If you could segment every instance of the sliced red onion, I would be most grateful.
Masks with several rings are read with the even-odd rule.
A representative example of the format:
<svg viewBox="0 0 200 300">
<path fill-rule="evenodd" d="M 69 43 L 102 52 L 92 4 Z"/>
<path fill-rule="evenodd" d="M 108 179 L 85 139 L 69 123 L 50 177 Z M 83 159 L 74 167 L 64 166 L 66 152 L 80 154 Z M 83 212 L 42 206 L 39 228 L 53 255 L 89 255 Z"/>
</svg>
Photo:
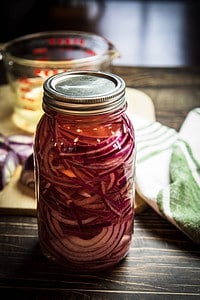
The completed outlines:
<svg viewBox="0 0 200 300">
<path fill-rule="evenodd" d="M 0 189 L 3 189 L 5 185 L 9 182 L 16 168 L 21 163 L 23 167 L 20 179 L 21 183 L 26 185 L 33 189 L 34 187 L 33 164 L 33 136 L 28 135 L 16 134 L 6 136 L 1 133 L 0 134 Z"/>
<path fill-rule="evenodd" d="M 16 152 L 19 158 L 20 163 L 23 164 L 28 157 L 33 153 L 33 136 L 25 135 L 19 135 L 15 134 L 17 135 L 11 135 L 7 137 L 8 144 L 9 144 L 12 149 Z"/>
<path fill-rule="evenodd" d="M 19 164 L 19 160 L 18 157 L 14 151 L 9 149 L 7 145 L 3 143 L 0 143 L 0 190 L 4 190 L 3 189 L 10 181 L 16 169 Z"/>
<path fill-rule="evenodd" d="M 25 161 L 23 165 L 19 181 L 24 185 L 34 190 L 35 186 L 34 173 L 34 169 L 33 152 L 32 154 L 28 156 L 28 157 Z"/>
</svg>

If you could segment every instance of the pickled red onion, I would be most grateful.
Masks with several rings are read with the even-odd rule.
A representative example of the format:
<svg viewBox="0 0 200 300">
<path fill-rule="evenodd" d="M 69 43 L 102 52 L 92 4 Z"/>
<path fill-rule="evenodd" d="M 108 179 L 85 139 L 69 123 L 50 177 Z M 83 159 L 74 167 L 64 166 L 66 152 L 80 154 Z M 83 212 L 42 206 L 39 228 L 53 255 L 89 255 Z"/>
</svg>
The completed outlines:
<svg viewBox="0 0 200 300">
<path fill-rule="evenodd" d="M 125 114 L 120 121 L 114 123 L 109 128 L 102 127 L 97 129 L 98 133 L 94 134 L 94 127 L 88 126 L 87 130 L 76 127 L 75 124 L 67 125 L 59 114 L 56 119 L 43 117 L 38 125 L 37 132 L 41 139 L 35 141 L 35 159 L 38 171 L 37 176 L 40 182 L 38 189 L 39 234 L 44 251 L 49 252 L 59 261 L 63 263 L 67 260 L 68 264 L 72 264 L 82 269 L 87 265 L 87 269 L 98 269 L 116 263 L 126 255 L 130 244 L 133 227 L 134 165 L 135 146 L 132 126 Z M 50 133 L 53 128 L 54 134 Z"/>
</svg>

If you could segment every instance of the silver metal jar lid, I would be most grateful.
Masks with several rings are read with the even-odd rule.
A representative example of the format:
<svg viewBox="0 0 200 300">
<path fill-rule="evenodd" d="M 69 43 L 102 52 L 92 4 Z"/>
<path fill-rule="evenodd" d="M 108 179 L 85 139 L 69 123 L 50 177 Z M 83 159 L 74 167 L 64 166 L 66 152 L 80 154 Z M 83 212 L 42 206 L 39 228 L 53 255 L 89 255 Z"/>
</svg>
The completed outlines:
<svg viewBox="0 0 200 300">
<path fill-rule="evenodd" d="M 124 106 L 125 102 L 125 83 L 123 79 L 115 74 L 98 71 L 72 71 L 58 74 L 52 76 L 47 79 L 44 84 L 44 94 L 43 103 L 55 110 L 69 114 L 87 115 L 102 114 L 108 112 L 112 112 L 117 110 Z"/>
</svg>

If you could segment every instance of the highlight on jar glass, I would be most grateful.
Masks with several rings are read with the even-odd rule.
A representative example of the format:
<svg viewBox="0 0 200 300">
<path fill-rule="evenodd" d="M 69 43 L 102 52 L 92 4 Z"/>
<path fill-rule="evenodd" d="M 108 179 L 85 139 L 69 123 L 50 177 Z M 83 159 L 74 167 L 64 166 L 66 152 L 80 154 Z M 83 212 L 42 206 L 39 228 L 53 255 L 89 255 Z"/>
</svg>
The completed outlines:
<svg viewBox="0 0 200 300">
<path fill-rule="evenodd" d="M 3 46 L 2 55 L 8 80 L 12 89 L 14 97 L 14 108 L 13 121 L 16 126 L 30 133 L 34 133 L 36 125 L 42 113 L 41 103 L 42 103 L 43 90 L 42 85 L 47 78 L 55 74 L 75 69 L 80 70 L 97 70 L 108 71 L 113 59 L 119 55 L 113 44 L 104 37 L 92 33 L 77 31 L 49 31 L 22 36 L 10 41 Z"/>
<path fill-rule="evenodd" d="M 135 138 L 133 125 L 126 114 L 125 83 L 123 79 L 114 74 L 105 72 L 75 71 L 55 75 L 47 79 L 44 84 L 44 92 L 43 105 L 44 113 L 37 126 L 34 143 L 34 151 L 38 228 L 39 239 L 42 251 L 48 257 L 69 270 L 74 270 L 80 272 L 94 272 L 109 269 L 113 267 L 126 257 L 129 251 L 133 234 L 134 223 L 135 169 Z"/>
</svg>

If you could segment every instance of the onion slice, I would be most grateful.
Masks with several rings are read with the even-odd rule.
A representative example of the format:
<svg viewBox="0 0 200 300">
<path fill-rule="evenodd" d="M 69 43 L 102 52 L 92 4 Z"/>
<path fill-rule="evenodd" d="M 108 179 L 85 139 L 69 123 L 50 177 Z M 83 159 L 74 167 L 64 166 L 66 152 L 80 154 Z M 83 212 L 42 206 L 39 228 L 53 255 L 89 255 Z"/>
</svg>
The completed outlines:
<svg viewBox="0 0 200 300">
<path fill-rule="evenodd" d="M 33 158 L 33 136 L 28 135 L 16 134 L 6 136 L 0 132 L 0 190 L 2 190 L 10 181 L 18 165 L 22 165 L 24 170 L 29 170 L 28 179 L 27 176 L 27 172 L 22 172 L 20 180 L 22 183 L 28 182 L 29 187 L 33 188 L 34 184 L 33 173 L 33 166 L 32 162 Z M 26 176 L 26 181 L 25 179 Z"/>
<path fill-rule="evenodd" d="M 28 157 L 29 156 L 33 153 L 33 136 L 19 134 L 15 134 L 7 137 L 7 141 L 9 145 L 13 150 L 18 155 L 20 163 L 23 164 Z"/>
<path fill-rule="evenodd" d="M 3 143 L 0 143 L 0 190 L 4 190 L 3 189 L 10 181 L 15 172 L 16 169 L 19 164 L 19 160 L 17 155 L 16 154 L 13 150 L 9 149 L 8 145 Z"/>
<path fill-rule="evenodd" d="M 20 180 L 19 178 L 20 183 L 34 190 L 35 186 L 34 173 L 34 166 L 33 153 L 31 153 L 25 161 L 23 165 L 22 170 L 20 176 Z"/>
</svg>

